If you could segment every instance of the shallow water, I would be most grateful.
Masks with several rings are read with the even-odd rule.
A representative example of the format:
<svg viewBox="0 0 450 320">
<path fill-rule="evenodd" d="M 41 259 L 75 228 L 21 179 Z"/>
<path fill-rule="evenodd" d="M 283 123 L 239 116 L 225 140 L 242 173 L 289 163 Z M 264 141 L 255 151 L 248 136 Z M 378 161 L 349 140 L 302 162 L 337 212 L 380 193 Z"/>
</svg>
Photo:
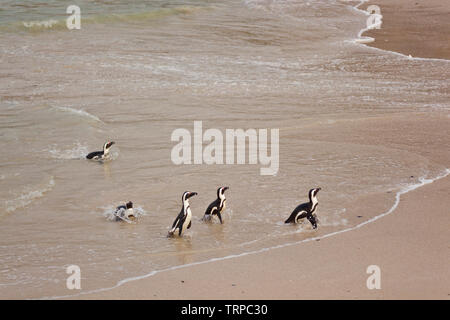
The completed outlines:
<svg viewBox="0 0 450 320">
<path fill-rule="evenodd" d="M 250 251 L 347 229 L 361 222 L 349 208 L 369 197 L 378 196 L 380 205 L 362 214 L 368 219 L 390 208 L 395 200 L 393 191 L 418 181 L 419 177 L 435 177 L 446 168 L 419 154 L 393 145 L 355 143 L 343 136 L 338 142 L 328 140 L 320 133 L 329 127 L 370 118 L 437 110 L 448 113 L 450 64 L 446 62 L 413 60 L 368 48 L 353 42 L 368 18 L 345 2 L 335 1 L 151 1 L 116 1 L 42 1 L 38 3 L 9 0 L 0 13 L 0 147 L 5 150 L 0 157 L 0 296 L 36 298 L 73 294 L 65 286 L 67 265 L 76 264 L 82 269 L 82 292 L 112 286 L 120 280 L 175 266 Z M 280 168 L 276 176 L 260 176 L 260 165 L 173 165 L 170 156 L 172 148 L 171 133 L 179 127 L 193 132 L 194 121 L 203 121 L 204 130 L 280 128 Z M 296 205 L 307 200 L 307 190 L 317 186 L 323 187 L 319 197 L 319 231 L 312 231 L 308 223 L 287 227 L 282 223 Z M 200 193 L 192 199 L 193 226 L 182 239 L 167 239 L 166 234 L 181 206 L 181 195 L 186 189 Z M 19 24 L 24 21 L 63 20 L 66 6 L 78 2 L 83 16 L 81 31 L 67 31 L 64 27 L 29 30 Z M 225 224 L 200 222 L 205 209 L 215 197 L 217 186 L 229 186 Z M 130 200 L 146 213 L 137 224 L 113 223 L 105 217 L 113 208 Z M 106 140 L 114 140 L 112 160 L 104 163 L 88 162 L 83 158 L 88 152 L 99 149 Z"/>
</svg>

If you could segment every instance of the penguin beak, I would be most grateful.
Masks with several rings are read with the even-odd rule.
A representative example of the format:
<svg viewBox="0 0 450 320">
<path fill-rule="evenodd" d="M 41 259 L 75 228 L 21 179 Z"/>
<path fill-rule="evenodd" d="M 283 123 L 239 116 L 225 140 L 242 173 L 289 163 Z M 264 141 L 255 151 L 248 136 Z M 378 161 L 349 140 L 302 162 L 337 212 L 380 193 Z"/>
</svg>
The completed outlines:
<svg viewBox="0 0 450 320">
<path fill-rule="evenodd" d="M 113 141 L 111 141 L 108 145 L 108 147 L 110 147 L 116 143 Z"/>
<path fill-rule="evenodd" d="M 186 197 L 186 199 L 191 198 L 193 196 L 197 195 L 197 192 L 190 192 Z"/>
<path fill-rule="evenodd" d="M 228 190 L 230 188 L 228 187 L 224 187 L 224 191 Z"/>
</svg>

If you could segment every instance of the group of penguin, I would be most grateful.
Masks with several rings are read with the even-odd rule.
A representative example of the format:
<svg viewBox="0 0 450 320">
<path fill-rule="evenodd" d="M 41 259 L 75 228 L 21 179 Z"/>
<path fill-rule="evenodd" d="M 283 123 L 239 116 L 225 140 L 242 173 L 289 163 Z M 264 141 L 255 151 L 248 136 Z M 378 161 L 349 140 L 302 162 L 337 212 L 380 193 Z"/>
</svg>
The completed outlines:
<svg viewBox="0 0 450 320">
<path fill-rule="evenodd" d="M 321 188 L 314 188 L 309 191 L 309 202 L 300 204 L 294 209 L 285 223 L 298 223 L 301 219 L 306 218 L 311 224 L 314 230 L 317 228 L 317 218 L 315 213 L 318 203 L 317 195 Z M 189 199 L 198 194 L 195 192 L 187 191 L 182 194 L 182 207 L 180 212 L 173 223 L 171 228 L 168 233 L 168 236 L 176 235 L 181 236 L 185 231 L 191 227 L 192 219 L 192 213 L 190 207 Z M 217 190 L 217 198 L 208 206 L 202 219 L 204 221 L 210 221 L 213 216 L 217 216 L 221 224 L 223 224 L 222 213 L 226 207 L 225 191 L 230 187 L 219 187 Z M 125 219 L 132 220 L 136 219 L 133 209 L 133 204 L 131 201 L 123 205 L 118 206 L 115 211 L 117 221 Z M 86 157 L 87 159 L 101 161 L 108 159 L 110 148 L 116 143 L 113 141 L 109 141 L 104 144 L 102 151 L 96 151 L 89 153 Z"/>
</svg>

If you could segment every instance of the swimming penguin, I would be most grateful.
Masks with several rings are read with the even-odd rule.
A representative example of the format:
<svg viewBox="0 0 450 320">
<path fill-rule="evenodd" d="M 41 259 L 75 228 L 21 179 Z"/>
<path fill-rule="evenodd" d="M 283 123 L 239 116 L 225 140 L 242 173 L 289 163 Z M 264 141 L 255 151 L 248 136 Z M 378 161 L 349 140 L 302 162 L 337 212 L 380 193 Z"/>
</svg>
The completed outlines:
<svg viewBox="0 0 450 320">
<path fill-rule="evenodd" d="M 109 148 L 116 142 L 112 141 L 110 142 L 106 142 L 103 147 L 103 151 L 96 151 L 89 153 L 86 157 L 87 159 L 98 160 L 103 160 L 109 156 Z"/>
<path fill-rule="evenodd" d="M 172 236 L 177 230 L 178 228 L 178 235 L 181 236 L 183 232 L 191 227 L 191 223 L 192 215 L 189 202 L 189 198 L 198 194 L 195 192 L 191 192 L 187 191 L 183 193 L 182 200 L 182 208 L 179 214 L 175 220 L 172 226 L 172 229 L 168 232 L 168 236 Z"/>
<path fill-rule="evenodd" d="M 317 223 L 316 218 L 313 214 L 317 207 L 318 203 L 317 195 L 321 188 L 314 188 L 309 191 L 309 203 L 303 203 L 296 207 L 289 217 L 284 223 L 298 223 L 299 220 L 306 217 L 313 227 L 313 229 L 317 229 Z"/>
<path fill-rule="evenodd" d="M 217 215 L 219 219 L 221 224 L 223 224 L 221 213 L 225 210 L 226 206 L 226 200 L 224 192 L 230 188 L 228 187 L 219 187 L 217 191 L 217 199 L 210 204 L 206 210 L 204 215 L 203 220 L 209 221 L 213 215 Z"/>
<path fill-rule="evenodd" d="M 130 201 L 124 205 L 118 206 L 115 211 L 116 221 L 118 221 L 126 219 L 131 220 L 135 220 L 136 218 L 136 216 L 134 214 L 133 207 L 133 203 Z"/>
</svg>

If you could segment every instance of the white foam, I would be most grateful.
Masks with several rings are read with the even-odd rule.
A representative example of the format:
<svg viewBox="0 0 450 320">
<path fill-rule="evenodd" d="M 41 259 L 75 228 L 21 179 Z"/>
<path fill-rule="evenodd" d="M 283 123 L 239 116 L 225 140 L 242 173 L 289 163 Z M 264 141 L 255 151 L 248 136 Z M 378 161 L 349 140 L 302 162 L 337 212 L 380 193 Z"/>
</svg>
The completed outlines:
<svg viewBox="0 0 450 320">
<path fill-rule="evenodd" d="M 351 43 L 359 44 L 364 45 L 372 50 L 376 50 L 381 52 L 393 54 L 410 60 L 425 61 L 433 61 L 446 62 L 450 62 L 450 60 L 446 59 L 438 58 L 427 58 L 413 57 L 410 55 L 403 54 L 398 52 L 387 50 L 369 46 L 366 46 L 367 43 L 375 42 L 375 39 L 367 36 L 363 36 L 363 33 L 374 28 L 375 26 L 374 24 L 373 26 L 364 28 L 360 30 L 356 39 L 350 40 Z M 368 16 L 371 14 L 366 11 L 358 8 L 363 4 L 371 0 L 360 0 L 360 3 L 352 7 L 355 10 L 364 14 Z M 340 0 L 343 1 L 347 1 L 349 2 L 354 0 Z"/>
<path fill-rule="evenodd" d="M 102 122 L 98 117 L 87 112 L 81 109 L 76 109 L 69 107 L 53 107 L 53 109 L 55 109 L 59 111 L 66 112 L 79 116 L 91 119 L 92 120 L 94 120 L 98 122 Z"/>
<path fill-rule="evenodd" d="M 84 159 L 88 153 L 88 149 L 87 146 L 83 145 L 79 142 L 77 142 L 75 146 L 73 148 L 65 150 L 60 150 L 56 148 L 49 149 L 48 151 L 52 156 L 53 158 L 58 159 L 68 160 L 73 159 Z"/>
<path fill-rule="evenodd" d="M 116 214 L 116 207 L 112 205 L 105 207 L 102 208 L 104 209 L 103 216 L 105 216 L 107 220 L 112 221 L 116 221 L 116 218 L 120 218 L 123 221 L 131 224 L 135 224 L 136 222 L 120 216 Z M 137 207 L 133 207 L 133 212 L 136 218 L 138 219 L 142 217 L 143 216 L 147 215 L 147 213 L 142 207 L 138 206 Z M 123 204 L 127 203 L 124 200 Z"/>
<path fill-rule="evenodd" d="M 364 226 L 390 214 L 395 211 L 400 201 L 401 194 L 402 195 L 426 185 L 432 183 L 437 180 L 447 177 L 450 173 L 450 169 L 446 169 L 442 174 L 432 179 L 427 179 L 423 177 L 419 179 L 420 183 L 409 185 L 397 192 L 393 206 L 387 211 L 355 226 L 320 236 L 274 246 L 257 250 L 227 256 L 218 258 L 213 258 L 208 260 L 186 264 L 153 271 L 149 273 L 140 276 L 132 277 L 121 280 L 114 286 L 107 288 L 103 288 L 77 293 L 79 294 L 61 296 L 47 297 L 39 298 L 42 299 L 61 299 L 83 295 L 103 292 L 111 290 L 121 286 L 126 283 L 151 277 L 159 273 L 185 268 L 203 264 L 232 259 L 249 255 L 257 254 L 268 251 L 300 244 L 302 243 L 314 241 L 327 238 L 358 229 Z"/>
<path fill-rule="evenodd" d="M 6 210 L 9 214 L 10 213 L 18 209 L 18 208 L 22 208 L 28 205 L 36 199 L 43 197 L 45 193 L 53 189 L 53 188 L 55 184 L 54 177 L 52 176 L 47 184 L 41 189 L 31 191 L 21 194 L 18 198 L 11 200 L 7 200 L 6 203 Z"/>
</svg>

